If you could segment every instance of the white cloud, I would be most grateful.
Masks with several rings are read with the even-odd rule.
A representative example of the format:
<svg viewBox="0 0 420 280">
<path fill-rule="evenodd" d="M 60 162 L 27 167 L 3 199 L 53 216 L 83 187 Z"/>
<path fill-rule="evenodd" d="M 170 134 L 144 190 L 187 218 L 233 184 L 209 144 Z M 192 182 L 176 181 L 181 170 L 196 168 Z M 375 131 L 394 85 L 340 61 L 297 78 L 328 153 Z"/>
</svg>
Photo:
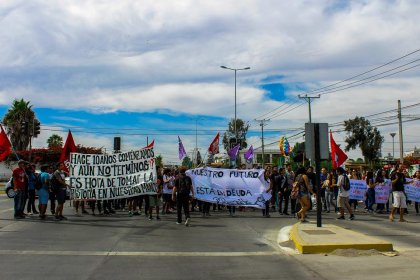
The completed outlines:
<svg viewBox="0 0 420 280">
<path fill-rule="evenodd" d="M 0 104 L 9 105 L 14 98 L 26 98 L 37 107 L 80 109 L 99 113 L 123 110 L 133 112 L 163 112 L 178 114 L 233 117 L 233 72 L 220 69 L 220 65 L 235 67 L 251 66 L 251 70 L 238 72 L 237 105 L 238 117 L 250 121 L 280 106 L 280 102 L 271 99 L 260 87 L 261 80 L 274 75 L 282 75 L 281 83 L 295 83 L 312 88 L 330 84 L 367 70 L 420 47 L 418 16 L 420 9 L 420 2 L 415 0 L 399 1 L 257 1 L 143 1 L 55 1 L 51 0 L 17 1 L 0 2 Z M 396 107 L 396 100 L 401 99 L 404 104 L 415 103 L 419 81 L 420 67 L 393 77 L 364 86 L 326 95 L 313 103 L 313 121 L 337 122 L 356 116 L 362 116 Z M 269 121 L 272 128 L 301 127 L 307 118 L 307 105 Z M 285 96 L 294 97 L 300 92 L 289 90 Z M 409 131 L 415 128 L 417 123 L 405 123 Z M 404 60 L 419 58 L 418 53 Z M 380 129 L 388 134 L 388 126 Z M 97 141 L 98 137 L 84 138 Z"/>
</svg>

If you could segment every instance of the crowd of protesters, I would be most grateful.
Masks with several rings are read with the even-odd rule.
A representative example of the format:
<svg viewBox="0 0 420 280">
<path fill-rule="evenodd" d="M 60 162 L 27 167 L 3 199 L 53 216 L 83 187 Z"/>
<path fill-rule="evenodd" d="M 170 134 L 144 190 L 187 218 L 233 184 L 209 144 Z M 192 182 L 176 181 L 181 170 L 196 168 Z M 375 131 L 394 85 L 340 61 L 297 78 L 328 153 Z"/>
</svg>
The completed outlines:
<svg viewBox="0 0 420 280">
<path fill-rule="evenodd" d="M 400 222 L 405 221 L 404 216 L 407 211 L 407 204 L 411 203 L 405 195 L 404 188 L 408 174 L 401 166 L 397 165 L 389 174 L 385 169 L 360 173 L 355 170 L 346 170 L 342 168 L 332 171 L 322 168 L 319 175 L 320 185 L 321 207 L 324 212 L 328 213 L 333 212 L 338 214 L 337 219 L 345 219 L 345 212 L 348 211 L 350 221 L 355 219 L 355 211 L 364 211 L 371 214 L 389 214 L 389 218 L 392 222 L 398 212 Z M 124 199 L 87 201 L 72 201 L 76 217 L 88 214 L 95 215 L 110 215 L 115 214 L 117 210 L 127 211 L 130 217 L 144 214 L 149 220 L 161 220 L 161 215 L 176 214 L 176 224 L 182 224 L 184 215 L 184 224 L 188 227 L 191 217 L 189 212 L 196 211 L 201 212 L 202 217 L 210 216 L 210 210 L 217 211 L 229 210 L 229 216 L 235 216 L 237 207 L 220 205 L 202 201 L 197 201 L 194 197 L 194 188 L 191 179 L 185 174 L 186 168 L 157 168 L 157 193 L 152 195 L 141 195 Z M 37 173 L 33 164 L 20 160 L 17 167 L 13 171 L 13 181 L 15 193 L 14 202 L 14 219 L 23 219 L 28 215 L 39 215 L 39 219 L 46 219 L 49 201 L 51 215 L 58 221 L 68 219 L 63 215 L 64 204 L 69 193 L 65 179 L 67 175 L 64 171 L 65 167 L 62 162 L 56 166 L 46 165 L 41 166 L 41 171 Z M 265 207 L 262 211 L 262 216 L 267 218 L 271 217 L 270 212 L 277 211 L 280 215 L 293 216 L 305 223 L 309 211 L 315 208 L 315 198 L 317 193 L 316 176 L 312 167 L 306 168 L 302 167 L 292 170 L 292 165 L 288 164 L 283 167 L 267 166 L 264 171 L 264 177 L 269 186 L 265 191 L 272 194 L 271 200 L 266 202 Z M 349 189 L 345 186 L 350 184 L 350 179 L 365 180 L 367 185 L 365 206 L 359 206 L 358 201 L 349 199 Z M 384 183 L 389 178 L 392 183 L 392 191 L 386 204 L 375 203 L 375 187 Z M 416 181 L 420 180 L 420 171 L 416 171 L 412 179 Z M 418 202 L 415 202 L 415 212 L 419 213 Z M 245 207 L 239 207 L 239 211 L 246 211 Z M 245 169 L 245 165 L 241 165 L 238 169 Z M 35 204 L 38 195 L 38 206 Z"/>
</svg>

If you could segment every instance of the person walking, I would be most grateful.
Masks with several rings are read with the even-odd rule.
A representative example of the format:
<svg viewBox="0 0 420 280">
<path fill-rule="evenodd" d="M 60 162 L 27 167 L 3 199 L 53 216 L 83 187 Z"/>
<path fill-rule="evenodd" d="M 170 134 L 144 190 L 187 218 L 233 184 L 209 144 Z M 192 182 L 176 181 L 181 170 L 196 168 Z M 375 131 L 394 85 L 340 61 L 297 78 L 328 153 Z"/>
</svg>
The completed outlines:
<svg viewBox="0 0 420 280">
<path fill-rule="evenodd" d="M 400 215 L 399 222 L 407 222 L 404 218 L 404 214 L 406 209 L 407 209 L 406 198 L 404 191 L 404 184 L 406 183 L 406 179 L 403 173 L 402 166 L 398 164 L 397 172 L 396 170 L 394 177 L 393 175 L 392 183 L 393 207 L 390 214 L 389 219 L 392 223 L 394 221 L 394 217 L 395 213 L 399 208 Z"/>
<path fill-rule="evenodd" d="M 300 167 L 296 172 L 295 183 L 299 185 L 299 194 L 298 199 L 301 206 L 300 210 L 297 214 L 297 218 L 302 222 L 307 222 L 306 217 L 306 212 L 309 210 L 310 206 L 310 193 L 315 194 L 313 190 L 312 185 L 310 184 L 308 176 L 306 175 L 306 171 L 304 167 Z"/>
<path fill-rule="evenodd" d="M 194 193 L 192 185 L 192 179 L 185 174 L 187 168 L 183 167 L 180 170 L 179 176 L 175 179 L 172 197 L 173 201 L 175 201 L 177 206 L 177 224 L 182 224 L 182 209 L 184 210 L 184 214 L 186 219 L 185 223 L 186 227 L 190 225 L 190 219 L 191 219 L 189 211 L 189 206 L 190 192 L 194 198 Z"/>
<path fill-rule="evenodd" d="M 337 183 L 338 189 L 338 195 L 337 206 L 339 207 L 340 215 L 341 216 L 336 219 L 342 220 L 340 219 L 345 220 L 344 212 L 345 207 L 348 211 L 350 215 L 350 220 L 354 220 L 354 215 L 349 203 L 349 187 L 346 187 L 347 183 L 349 186 L 350 182 L 349 179 L 345 173 L 344 169 L 340 167 L 337 170 L 337 174 L 339 175 Z"/>
</svg>

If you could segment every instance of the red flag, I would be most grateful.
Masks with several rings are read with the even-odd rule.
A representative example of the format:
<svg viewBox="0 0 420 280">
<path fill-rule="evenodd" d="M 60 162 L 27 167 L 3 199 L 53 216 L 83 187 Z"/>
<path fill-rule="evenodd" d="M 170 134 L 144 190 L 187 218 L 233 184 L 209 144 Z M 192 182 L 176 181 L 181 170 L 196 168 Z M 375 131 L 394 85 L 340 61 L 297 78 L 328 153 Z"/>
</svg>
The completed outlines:
<svg viewBox="0 0 420 280">
<path fill-rule="evenodd" d="M 11 152 L 12 145 L 11 144 L 2 126 L 0 125 L 1 130 L 0 135 L 0 162 L 4 160 L 8 157 Z"/>
<path fill-rule="evenodd" d="M 219 141 L 220 133 L 218 133 L 215 137 L 211 144 L 210 145 L 208 149 L 208 152 L 214 154 L 220 153 L 219 152 Z"/>
<path fill-rule="evenodd" d="M 155 140 L 153 140 L 150 144 L 144 147 L 144 149 L 149 149 L 154 147 L 154 144 Z"/>
<path fill-rule="evenodd" d="M 338 168 L 339 167 L 346 161 L 348 157 L 340 148 L 336 143 L 333 138 L 331 129 L 330 131 L 330 140 L 332 159 L 332 164 L 334 169 Z"/>
<path fill-rule="evenodd" d="M 69 130 L 67 138 L 60 157 L 59 162 L 63 162 L 64 163 L 67 170 L 64 171 L 68 172 L 68 167 L 70 157 L 70 153 L 74 153 L 77 151 L 76 146 L 74 142 L 72 134 L 70 130 Z"/>
</svg>

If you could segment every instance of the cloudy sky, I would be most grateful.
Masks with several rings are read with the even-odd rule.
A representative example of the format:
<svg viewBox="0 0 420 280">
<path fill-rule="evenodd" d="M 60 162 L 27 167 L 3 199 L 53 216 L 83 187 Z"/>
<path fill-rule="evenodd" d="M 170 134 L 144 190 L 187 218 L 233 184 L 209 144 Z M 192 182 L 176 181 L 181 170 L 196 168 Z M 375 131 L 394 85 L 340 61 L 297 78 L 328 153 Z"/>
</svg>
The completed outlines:
<svg viewBox="0 0 420 280">
<path fill-rule="evenodd" d="M 260 125 L 255 119 L 267 119 L 265 143 L 273 143 L 269 148 L 277 148 L 276 142 L 281 135 L 290 136 L 290 142 L 302 141 L 301 135 L 295 136 L 308 120 L 308 108 L 304 100 L 298 98 L 299 94 L 322 95 L 312 103 L 312 121 L 336 124 L 356 116 L 367 116 L 382 113 L 368 118 L 379 127 L 385 139 L 383 154 L 392 153 L 392 139 L 388 133 L 398 131 L 396 120 L 397 99 L 405 107 L 419 102 L 420 46 L 420 0 L 343 1 L 325 0 L 314 1 L 224 0 L 201 1 L 69 0 L 1 0 L 0 8 L 0 116 L 4 116 L 14 99 L 23 98 L 31 103 L 42 124 L 42 133 L 34 142 L 34 147 L 45 147 L 47 138 L 54 133 L 65 136 L 68 129 L 72 129 L 76 144 L 112 149 L 114 136 L 122 136 L 122 150 L 139 148 L 155 138 L 157 152 L 162 154 L 165 162 L 177 162 L 177 135 L 181 137 L 188 153 L 197 145 L 203 154 L 217 132 L 223 133 L 229 120 L 234 117 L 234 72 L 219 67 L 243 68 L 248 66 L 252 69 L 237 72 L 237 116 L 251 124 L 247 142 L 255 147 L 260 146 Z M 409 150 L 420 143 L 418 114 L 420 106 L 404 108 L 404 150 Z M 345 134 L 340 126 L 333 126 L 338 144 L 344 144 Z M 360 150 L 350 152 L 351 157 L 360 157 Z M 399 156 L 397 135 L 395 156 Z M 388 65 L 374 69 L 399 58 Z"/>
</svg>

